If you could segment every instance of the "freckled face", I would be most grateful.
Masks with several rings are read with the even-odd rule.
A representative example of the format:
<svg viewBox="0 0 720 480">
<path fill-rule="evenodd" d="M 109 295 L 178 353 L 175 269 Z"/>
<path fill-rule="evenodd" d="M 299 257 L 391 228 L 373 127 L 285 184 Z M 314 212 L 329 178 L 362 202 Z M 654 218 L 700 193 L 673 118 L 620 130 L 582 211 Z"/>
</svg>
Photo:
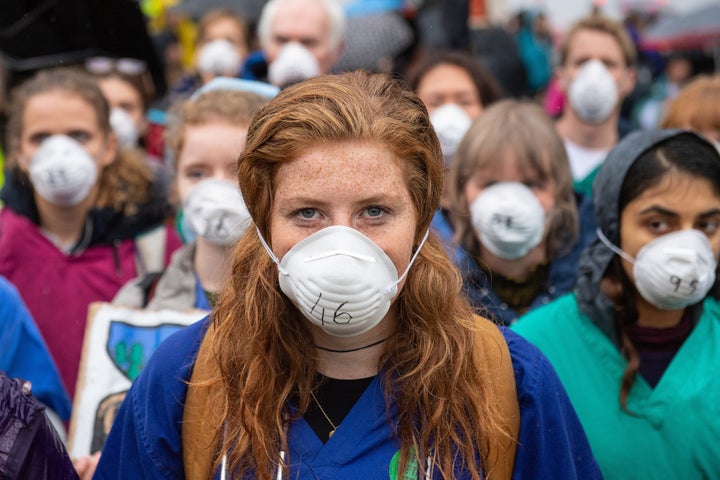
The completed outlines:
<svg viewBox="0 0 720 480">
<path fill-rule="evenodd" d="M 307 149 L 295 159 L 280 166 L 276 173 L 274 181 L 274 195 L 270 221 L 271 248 L 280 260 L 298 242 L 323 228 L 340 225 L 356 229 L 374 241 L 391 259 L 400 274 L 404 271 L 411 258 L 417 221 L 417 213 L 405 181 L 406 176 L 397 158 L 382 144 L 351 141 L 327 144 Z"/>
</svg>

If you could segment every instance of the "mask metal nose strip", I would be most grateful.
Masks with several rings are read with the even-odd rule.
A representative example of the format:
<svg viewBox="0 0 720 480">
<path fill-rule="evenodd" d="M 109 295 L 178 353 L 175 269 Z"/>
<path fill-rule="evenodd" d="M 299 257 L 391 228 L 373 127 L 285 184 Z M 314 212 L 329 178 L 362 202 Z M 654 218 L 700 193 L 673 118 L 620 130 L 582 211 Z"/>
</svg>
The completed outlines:
<svg viewBox="0 0 720 480">
<path fill-rule="evenodd" d="M 304 261 L 309 262 L 337 255 L 344 255 L 352 257 L 357 259 L 366 261 L 371 262 L 377 262 L 375 258 L 350 251 L 342 249 L 337 249 L 335 250 L 307 257 Z"/>
</svg>

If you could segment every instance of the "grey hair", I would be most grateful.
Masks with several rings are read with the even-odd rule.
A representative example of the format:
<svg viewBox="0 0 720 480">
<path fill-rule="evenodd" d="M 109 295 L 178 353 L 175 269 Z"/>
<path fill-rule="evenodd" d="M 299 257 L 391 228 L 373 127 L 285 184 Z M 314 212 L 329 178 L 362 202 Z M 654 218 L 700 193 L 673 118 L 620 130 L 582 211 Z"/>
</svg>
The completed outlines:
<svg viewBox="0 0 720 480">
<path fill-rule="evenodd" d="M 344 0 L 313 0 L 317 3 L 324 7 L 330 22 L 330 45 L 332 49 L 337 49 L 340 45 L 344 38 L 346 18 L 345 19 L 344 4 Z M 271 27 L 272 21 L 282 6 L 282 4 L 289 0 L 270 0 L 265 5 L 260 16 L 257 29 L 260 44 L 263 49 L 270 43 L 271 37 Z"/>
</svg>

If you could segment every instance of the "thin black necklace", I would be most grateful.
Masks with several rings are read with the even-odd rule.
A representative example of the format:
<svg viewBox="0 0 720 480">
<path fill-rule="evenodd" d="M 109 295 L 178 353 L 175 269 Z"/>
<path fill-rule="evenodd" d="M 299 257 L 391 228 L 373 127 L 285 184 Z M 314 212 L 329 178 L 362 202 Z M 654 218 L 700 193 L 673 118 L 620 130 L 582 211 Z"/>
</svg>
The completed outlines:
<svg viewBox="0 0 720 480">
<path fill-rule="evenodd" d="M 353 352 L 373 347 L 378 345 L 386 341 L 390 337 L 386 337 L 382 339 L 371 344 L 346 350 L 332 349 L 314 344 L 315 347 L 321 350 L 334 353 L 346 353 Z"/>
</svg>

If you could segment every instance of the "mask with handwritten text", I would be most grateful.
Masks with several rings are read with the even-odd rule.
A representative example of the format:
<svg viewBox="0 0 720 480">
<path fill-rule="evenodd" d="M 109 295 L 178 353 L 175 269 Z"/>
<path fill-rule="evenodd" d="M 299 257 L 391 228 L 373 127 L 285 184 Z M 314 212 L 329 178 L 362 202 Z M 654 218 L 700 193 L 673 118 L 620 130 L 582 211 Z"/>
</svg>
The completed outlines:
<svg viewBox="0 0 720 480">
<path fill-rule="evenodd" d="M 515 260 L 525 256 L 542 241 L 545 228 L 545 212 L 535 195 L 528 187 L 521 183 L 515 182 L 500 182 L 485 188 L 471 204 L 470 209 L 473 227 L 482 245 L 495 255 L 506 260 Z"/>
<path fill-rule="evenodd" d="M 65 135 L 52 135 L 43 141 L 31 159 L 29 167 L 29 175 L 35 192 L 43 198 L 54 205 L 62 207 L 76 206 L 87 198 L 95 184 L 98 174 L 98 168 L 95 160 L 77 140 Z"/>
<path fill-rule="evenodd" d="M 211 178 L 203 180 L 194 186 L 183 203 L 185 229 L 191 237 L 200 236 L 213 245 L 228 247 L 236 243 L 252 223 L 250 216 L 239 189 L 237 185 L 225 180 Z"/>
<path fill-rule="evenodd" d="M 392 261 L 382 249 L 370 239 L 355 229 L 343 226 L 332 226 L 323 229 L 300 241 L 288 251 L 280 262 L 257 231 L 261 241 L 273 260 L 279 266 L 279 286 L 306 318 L 329 334 L 340 337 L 351 337 L 365 333 L 380 323 L 388 311 L 398 290 L 398 286 L 409 270 L 426 239 L 426 235 L 404 272 L 400 277 Z"/>
<path fill-rule="evenodd" d="M 662 310 L 678 310 L 699 302 L 705 297 L 715 282 L 715 270 L 717 265 L 712 248 L 706 235 L 697 229 L 686 229 L 663 235 L 648 243 L 639 250 L 635 259 L 610 242 L 599 230 L 598 237 L 608 248 L 633 264 L 633 273 L 637 290 L 646 301 Z"/>
</svg>

